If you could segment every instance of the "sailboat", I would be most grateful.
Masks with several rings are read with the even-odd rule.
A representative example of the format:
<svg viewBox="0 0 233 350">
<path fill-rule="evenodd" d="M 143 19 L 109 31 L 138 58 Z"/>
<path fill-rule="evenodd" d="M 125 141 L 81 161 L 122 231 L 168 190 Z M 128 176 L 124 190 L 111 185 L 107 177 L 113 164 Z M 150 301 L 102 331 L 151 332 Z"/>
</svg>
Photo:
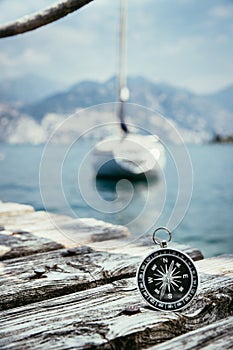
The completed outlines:
<svg viewBox="0 0 233 350">
<path fill-rule="evenodd" d="M 130 94 L 127 84 L 126 73 L 126 21 L 127 17 L 126 0 L 121 0 L 120 7 L 120 45 L 119 49 L 120 53 L 119 66 L 119 100 L 118 117 L 121 131 L 121 135 L 118 135 L 103 139 L 94 147 L 93 156 L 94 167 L 98 177 L 111 178 L 126 178 L 137 179 L 145 176 L 148 177 L 157 177 L 160 170 L 164 167 L 165 161 L 165 153 L 163 145 L 161 144 L 157 135 L 144 135 L 131 132 L 125 121 L 125 106 L 127 101 L 129 100 Z"/>
</svg>

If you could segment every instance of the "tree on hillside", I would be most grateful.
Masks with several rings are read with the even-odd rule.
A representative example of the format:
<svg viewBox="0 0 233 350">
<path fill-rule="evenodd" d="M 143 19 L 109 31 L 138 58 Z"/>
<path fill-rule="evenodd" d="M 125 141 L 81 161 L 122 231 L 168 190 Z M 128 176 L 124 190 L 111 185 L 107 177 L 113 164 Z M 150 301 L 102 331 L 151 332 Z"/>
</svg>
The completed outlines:
<svg viewBox="0 0 233 350">
<path fill-rule="evenodd" d="M 8 23 L 4 25 L 0 25 L 0 38 L 18 35 L 38 28 L 53 22 L 81 8 L 94 0 L 63 0 L 41 11 L 36 13 L 29 16 L 26 16 L 15 21 Z"/>
</svg>

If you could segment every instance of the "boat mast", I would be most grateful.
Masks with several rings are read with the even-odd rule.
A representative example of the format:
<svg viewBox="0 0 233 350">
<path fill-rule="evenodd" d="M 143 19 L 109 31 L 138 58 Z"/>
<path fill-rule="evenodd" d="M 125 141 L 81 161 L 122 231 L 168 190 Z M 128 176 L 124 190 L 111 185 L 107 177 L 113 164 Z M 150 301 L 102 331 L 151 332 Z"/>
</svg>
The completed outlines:
<svg viewBox="0 0 233 350">
<path fill-rule="evenodd" d="M 124 106 L 125 102 L 129 99 L 129 91 L 127 87 L 126 70 L 126 60 L 127 42 L 126 38 L 127 22 L 127 3 L 126 5 L 127 0 L 120 0 L 120 34 L 119 49 L 120 53 L 119 58 L 119 99 L 120 103 L 119 110 L 119 116 L 121 128 L 125 133 L 128 133 L 129 131 L 126 124 L 125 123 L 124 119 L 125 115 Z"/>
</svg>

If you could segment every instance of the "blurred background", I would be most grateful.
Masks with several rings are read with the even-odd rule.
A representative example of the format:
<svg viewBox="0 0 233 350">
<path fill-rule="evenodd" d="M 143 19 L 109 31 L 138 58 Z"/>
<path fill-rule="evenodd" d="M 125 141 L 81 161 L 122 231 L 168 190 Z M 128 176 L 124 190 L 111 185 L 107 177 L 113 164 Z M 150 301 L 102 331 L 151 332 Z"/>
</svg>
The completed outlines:
<svg viewBox="0 0 233 350">
<path fill-rule="evenodd" d="M 169 148 L 175 141 L 171 129 L 177 130 L 184 142 L 183 149 L 190 155 L 193 174 L 189 174 L 193 188 L 190 205 L 181 213 L 174 226 L 176 242 L 192 244 L 202 250 L 206 256 L 232 252 L 233 208 L 233 48 L 232 42 L 233 26 L 233 0 L 128 0 L 127 51 L 127 75 L 130 94 L 129 102 L 143 107 L 133 109 L 133 114 L 128 108 L 128 120 L 159 135 L 162 139 L 166 150 L 166 165 L 158 179 L 150 184 L 144 181 L 133 183 L 134 193 L 132 201 L 116 215 L 94 209 L 81 195 L 76 170 L 90 148 L 94 146 L 99 138 L 108 134 L 104 127 L 67 149 L 75 131 L 77 137 L 94 125 L 115 121 L 115 103 L 118 99 L 117 80 L 119 60 L 119 15 L 120 1 L 96 0 L 74 13 L 58 21 L 28 33 L 0 40 L 0 200 L 32 204 L 37 209 L 47 209 L 51 211 L 81 217 L 90 216 L 129 226 L 133 236 L 148 232 L 158 225 L 165 225 L 174 209 L 179 188 L 180 171 Z M 50 171 L 44 187 L 50 195 L 45 205 L 41 197 L 39 182 L 40 163 L 45 144 L 59 125 L 70 115 L 80 112 L 82 121 L 59 128 L 54 137 L 54 155 L 50 160 L 49 169 L 56 162 L 61 149 L 69 151 L 62 165 L 62 190 L 66 199 L 66 204 L 58 200 L 57 194 L 61 189 L 61 184 L 51 182 Z M 51 0 L 32 1 L 0 0 L 0 23 L 4 24 L 47 7 L 56 2 Z M 111 204 L 117 197 L 117 181 L 97 181 L 97 191 L 103 199 Z M 152 197 L 143 217 L 135 221 L 147 201 L 148 190 Z M 165 129 L 163 121 L 157 114 L 163 115 L 172 127 Z M 130 194 L 131 187 L 123 186 L 119 193 Z M 100 108 L 92 107 L 104 103 L 106 107 Z M 187 160 L 178 166 L 185 169 Z M 90 108 L 86 113 L 81 112 L 84 108 Z M 120 195 L 123 204 L 126 197 Z"/>
</svg>

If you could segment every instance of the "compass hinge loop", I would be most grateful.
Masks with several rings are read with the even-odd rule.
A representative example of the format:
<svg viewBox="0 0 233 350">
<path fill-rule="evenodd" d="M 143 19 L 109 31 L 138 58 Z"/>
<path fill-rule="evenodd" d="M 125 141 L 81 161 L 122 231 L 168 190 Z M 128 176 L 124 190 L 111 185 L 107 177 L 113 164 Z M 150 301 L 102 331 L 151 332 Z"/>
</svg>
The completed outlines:
<svg viewBox="0 0 233 350">
<path fill-rule="evenodd" d="M 161 227 L 157 228 L 154 232 L 153 235 L 152 239 L 153 238 L 154 243 L 160 245 L 161 248 L 165 248 L 167 247 L 167 243 L 171 241 L 172 237 L 172 235 L 171 231 L 170 231 L 165 227 Z M 161 230 L 165 230 L 169 235 L 169 236 L 168 240 L 161 240 L 156 237 L 157 232 Z"/>
<path fill-rule="evenodd" d="M 166 248 L 167 246 L 167 241 L 166 240 L 162 240 L 160 243 L 160 247 L 162 248 Z"/>
</svg>

